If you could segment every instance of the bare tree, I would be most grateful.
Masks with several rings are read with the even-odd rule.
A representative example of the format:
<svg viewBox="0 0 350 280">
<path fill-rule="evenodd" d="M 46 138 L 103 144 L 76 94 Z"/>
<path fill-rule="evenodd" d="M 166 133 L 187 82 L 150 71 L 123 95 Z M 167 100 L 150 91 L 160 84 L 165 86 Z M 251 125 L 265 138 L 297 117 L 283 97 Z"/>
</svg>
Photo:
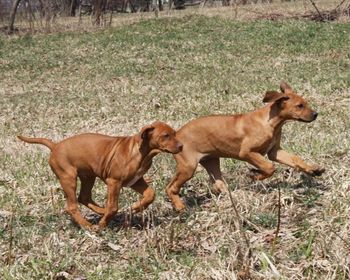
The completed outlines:
<svg viewBox="0 0 350 280">
<path fill-rule="evenodd" d="M 76 13 L 76 9 L 78 5 L 77 6 L 78 2 L 77 0 L 71 0 L 70 11 L 70 16 L 71 16 L 75 17 Z"/>
<path fill-rule="evenodd" d="M 101 16 L 102 14 L 104 1 L 102 0 L 92 0 L 92 5 L 93 13 L 94 17 L 93 24 L 100 25 L 101 23 Z"/>
<path fill-rule="evenodd" d="M 10 18 L 9 22 L 8 31 L 9 33 L 13 33 L 14 31 L 14 26 L 15 18 L 18 6 L 21 0 L 14 0 L 10 14 Z"/>
</svg>

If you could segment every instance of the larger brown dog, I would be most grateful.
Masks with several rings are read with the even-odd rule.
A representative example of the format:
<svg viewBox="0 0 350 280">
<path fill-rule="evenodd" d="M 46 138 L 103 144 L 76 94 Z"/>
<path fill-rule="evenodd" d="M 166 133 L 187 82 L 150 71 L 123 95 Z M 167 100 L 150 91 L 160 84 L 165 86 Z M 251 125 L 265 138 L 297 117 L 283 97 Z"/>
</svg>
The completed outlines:
<svg viewBox="0 0 350 280">
<path fill-rule="evenodd" d="M 180 210 L 185 207 L 178 194 L 182 185 L 193 176 L 198 163 L 204 167 L 209 175 L 215 191 L 226 191 L 227 187 L 223 180 L 220 169 L 220 157 L 234 158 L 246 161 L 258 168 L 254 173 L 253 179 L 262 180 L 271 176 L 275 170 L 274 165 L 263 156 L 267 154 L 270 160 L 285 164 L 312 175 L 322 175 L 324 169 L 314 165 L 309 165 L 296 155 L 292 155 L 284 151 L 280 146 L 282 125 L 288 120 L 295 120 L 305 122 L 311 122 L 316 119 L 317 113 L 309 108 L 305 100 L 292 91 L 290 86 L 283 82 L 280 86 L 282 93 L 271 91 L 267 92 L 263 100 L 269 104 L 255 111 L 240 115 L 231 115 L 225 116 L 221 115 L 202 117 L 191 121 L 182 127 L 177 133 L 177 137 L 184 147 L 182 152 L 174 156 L 177 163 L 176 174 L 166 188 L 167 193 L 176 209 Z"/>
<path fill-rule="evenodd" d="M 81 182 L 81 188 L 78 201 L 97 213 L 103 215 L 99 223 L 99 228 L 104 228 L 116 213 L 118 209 L 118 199 L 121 188 L 127 185 L 144 197 L 132 206 L 133 212 L 139 212 L 153 202 L 156 192 L 144 181 L 143 176 L 152 165 L 152 158 L 160 152 L 179 153 L 182 149 L 182 144 L 176 139 L 174 130 L 163 122 L 156 122 L 148 126 L 143 127 L 139 134 L 129 137 L 114 137 L 91 133 L 74 136 L 57 143 L 45 138 L 30 138 L 18 136 L 22 140 L 29 143 L 42 144 L 50 148 L 51 152 L 49 163 L 53 171 L 58 178 L 67 198 L 67 211 L 80 226 L 91 229 L 92 225 L 81 214 L 79 210 L 76 196 L 77 176 Z M 106 207 L 102 208 L 93 201 L 91 193 L 96 177 L 101 178 L 106 184 L 108 188 L 108 193 Z"/>
</svg>

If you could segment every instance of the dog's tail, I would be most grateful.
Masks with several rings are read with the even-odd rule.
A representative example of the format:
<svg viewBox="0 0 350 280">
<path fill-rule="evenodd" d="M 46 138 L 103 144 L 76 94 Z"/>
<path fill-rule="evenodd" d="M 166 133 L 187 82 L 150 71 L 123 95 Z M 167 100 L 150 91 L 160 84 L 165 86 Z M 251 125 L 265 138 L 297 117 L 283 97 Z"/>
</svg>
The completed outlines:
<svg viewBox="0 0 350 280">
<path fill-rule="evenodd" d="M 19 139 L 25 142 L 35 144 L 41 144 L 46 146 L 51 150 L 57 145 L 52 141 L 50 139 L 42 138 L 32 138 L 21 136 L 17 136 Z"/>
</svg>

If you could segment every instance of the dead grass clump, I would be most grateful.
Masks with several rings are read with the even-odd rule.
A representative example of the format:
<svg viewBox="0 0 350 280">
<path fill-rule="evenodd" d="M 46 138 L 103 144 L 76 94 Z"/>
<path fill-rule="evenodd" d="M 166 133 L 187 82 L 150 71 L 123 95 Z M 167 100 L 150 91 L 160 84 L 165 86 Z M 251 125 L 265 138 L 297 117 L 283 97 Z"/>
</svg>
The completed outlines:
<svg viewBox="0 0 350 280">
<path fill-rule="evenodd" d="M 349 279 L 350 176 L 348 171 L 350 160 L 349 100 L 350 86 L 348 77 L 350 45 L 349 24 L 322 24 L 310 21 L 232 21 L 232 13 L 225 18 L 213 16 L 220 10 L 211 9 L 209 16 L 194 16 L 149 20 L 100 32 L 70 33 L 16 37 L 0 37 L 0 64 L 0 183 L 0 279 L 237 279 L 241 278 L 260 279 Z M 181 191 L 187 208 L 183 214 L 175 213 L 164 192 L 164 187 L 174 174 L 174 160 L 168 155 L 157 156 L 148 175 L 152 179 L 158 197 L 148 210 L 131 217 L 129 208 L 139 197 L 126 187 L 121 195 L 119 212 L 108 229 L 100 233 L 90 233 L 77 228 L 64 212 L 64 195 L 47 163 L 48 149 L 36 146 L 27 146 L 15 139 L 17 134 L 47 137 L 56 140 L 83 132 L 97 132 L 112 135 L 128 135 L 136 133 L 140 127 L 157 119 L 165 121 L 177 128 L 191 119 L 208 114 L 227 114 L 245 112 L 261 106 L 265 90 L 276 90 L 281 79 L 287 80 L 320 114 L 313 124 L 291 123 L 284 127 L 282 143 L 284 148 L 326 168 L 326 172 L 321 178 L 314 179 L 279 165 L 273 178 L 263 182 L 251 182 L 246 175 L 249 168 L 245 163 L 231 159 L 222 159 L 222 168 L 232 195 L 215 196 L 210 190 L 207 174 L 201 168 Z M 101 205 L 105 202 L 106 188 L 99 181 L 94 188 L 94 196 Z M 84 215 L 95 224 L 100 217 L 82 207 Z M 280 215 L 280 231 L 275 235 Z"/>
</svg>

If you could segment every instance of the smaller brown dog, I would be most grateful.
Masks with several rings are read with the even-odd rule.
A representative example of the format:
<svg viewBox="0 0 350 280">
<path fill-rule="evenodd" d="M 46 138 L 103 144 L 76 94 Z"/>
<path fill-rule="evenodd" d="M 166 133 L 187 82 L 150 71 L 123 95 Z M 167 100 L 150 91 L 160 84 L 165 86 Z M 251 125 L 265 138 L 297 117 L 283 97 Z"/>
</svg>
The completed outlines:
<svg viewBox="0 0 350 280">
<path fill-rule="evenodd" d="M 311 175 L 320 175 L 324 172 L 323 168 L 305 163 L 302 159 L 283 150 L 280 146 L 282 127 L 286 121 L 291 120 L 306 122 L 311 122 L 316 119 L 317 113 L 309 108 L 306 101 L 295 93 L 285 82 L 281 82 L 280 88 L 282 92 L 268 91 L 263 100 L 267 105 L 255 111 L 239 115 L 219 115 L 202 117 L 191 121 L 182 127 L 177 133 L 177 138 L 184 146 L 183 151 L 174 156 L 177 163 L 176 174 L 165 189 L 176 210 L 181 210 L 185 207 L 179 196 L 180 187 L 192 177 L 199 162 L 206 169 L 213 184 L 213 190 L 217 192 L 227 191 L 227 187 L 222 177 L 219 158 L 222 157 L 239 159 L 248 162 L 257 168 L 252 176 L 256 180 L 262 180 L 271 176 L 275 170 L 274 165 L 263 156 L 267 154 L 269 159 L 295 168 Z"/>
<path fill-rule="evenodd" d="M 85 219 L 81 214 L 78 207 L 78 201 L 97 213 L 103 215 L 99 223 L 99 229 L 105 228 L 118 209 L 118 199 L 122 187 L 130 187 L 144 197 L 131 206 L 134 213 L 139 212 L 153 202 L 156 193 L 146 182 L 143 177 L 151 166 L 153 157 L 161 152 L 177 153 L 182 150 L 182 144 L 177 140 L 175 131 L 165 123 L 155 121 L 152 125 L 144 126 L 139 134 L 128 137 L 114 137 L 90 133 L 74 136 L 57 143 L 45 138 L 29 138 L 18 135 L 18 138 L 28 143 L 42 144 L 50 148 L 51 152 L 49 163 L 51 168 L 58 178 L 67 198 L 67 205 L 66 210 L 79 225 L 88 229 L 92 229 L 92 224 Z M 92 200 L 92 190 L 96 177 L 102 178 L 108 189 L 106 208 L 102 208 Z M 81 182 L 81 188 L 78 200 L 76 196 L 77 176 Z"/>
</svg>

